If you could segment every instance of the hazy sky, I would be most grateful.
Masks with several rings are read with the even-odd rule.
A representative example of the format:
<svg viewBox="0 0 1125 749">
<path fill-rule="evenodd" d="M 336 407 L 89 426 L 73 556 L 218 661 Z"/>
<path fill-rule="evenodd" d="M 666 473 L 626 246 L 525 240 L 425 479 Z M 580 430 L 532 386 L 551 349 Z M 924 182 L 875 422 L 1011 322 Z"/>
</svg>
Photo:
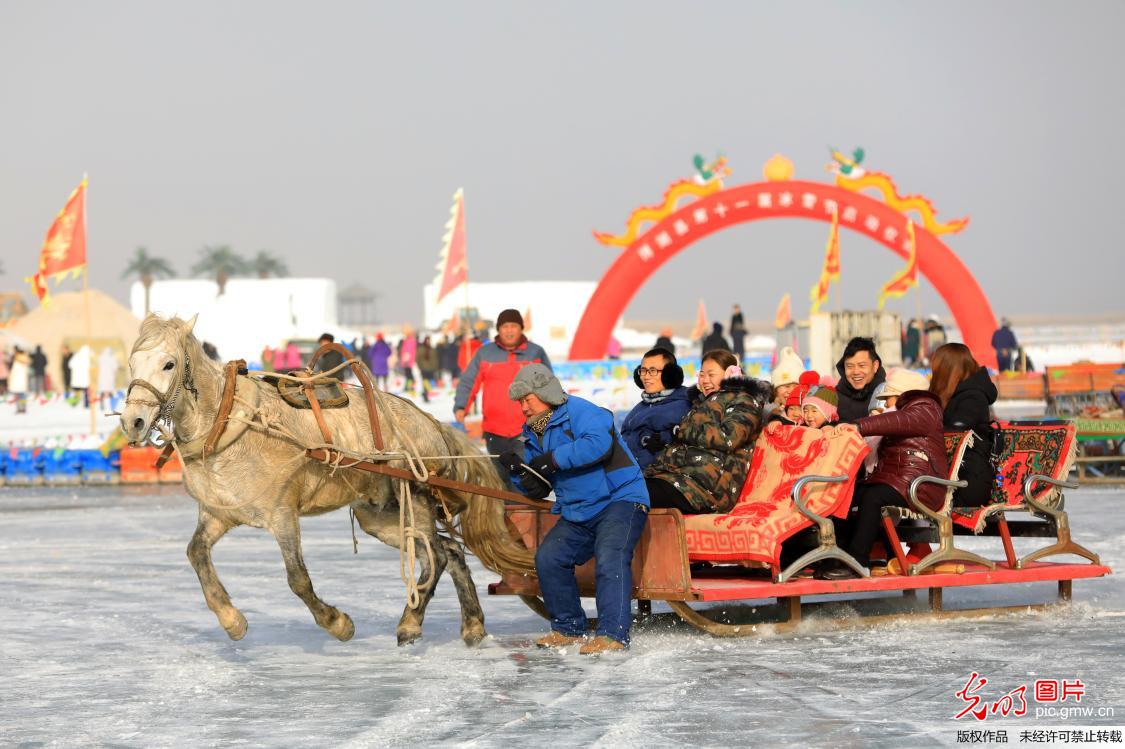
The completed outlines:
<svg viewBox="0 0 1125 749">
<path fill-rule="evenodd" d="M 725 152 L 734 171 L 727 184 L 760 180 L 762 163 L 778 150 L 795 161 L 797 178 L 826 179 L 827 146 L 866 148 L 868 167 L 893 174 L 902 191 L 928 194 L 943 219 L 971 214 L 970 227 L 949 240 L 990 296 L 997 314 L 1122 311 L 1125 104 L 1120 76 L 1125 72 L 1124 2 L 483 3 L 265 2 L 25 2 L 0 5 L 0 288 L 17 288 L 33 272 L 44 231 L 84 171 L 90 173 L 89 226 L 93 284 L 124 300 L 123 264 L 139 244 L 166 258 L 184 275 L 204 244 L 226 243 L 247 256 L 264 247 L 285 259 L 294 275 L 334 277 L 342 288 L 356 279 L 378 291 L 382 320 L 418 319 L 422 311 L 421 286 L 432 278 L 453 191 L 465 187 L 471 279 L 598 279 L 616 254 L 592 240 L 591 229 L 620 231 L 634 206 L 658 201 L 668 182 L 690 175 L 692 154 Z M 771 318 L 781 292 L 792 291 L 798 316 L 819 271 L 827 225 L 815 221 L 780 220 L 747 224 L 702 240 L 666 264 L 633 301 L 626 318 L 692 317 L 699 296 L 718 314 L 740 301 L 752 318 Z M 869 239 L 843 234 L 843 303 L 865 308 L 902 261 Z M 946 311 L 927 284 L 926 311 Z M 910 297 L 896 308 L 913 312 Z"/>
</svg>

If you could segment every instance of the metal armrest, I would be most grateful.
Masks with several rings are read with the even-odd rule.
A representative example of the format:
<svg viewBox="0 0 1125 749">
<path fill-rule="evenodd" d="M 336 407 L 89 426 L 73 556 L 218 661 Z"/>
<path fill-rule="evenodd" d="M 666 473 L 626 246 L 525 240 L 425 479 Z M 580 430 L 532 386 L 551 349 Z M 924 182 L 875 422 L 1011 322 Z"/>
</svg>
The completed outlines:
<svg viewBox="0 0 1125 749">
<path fill-rule="evenodd" d="M 1055 479 L 1043 474 L 1033 474 L 1025 479 L 1022 489 L 1024 498 L 1027 503 L 1035 513 L 1057 518 L 1063 509 L 1063 497 L 1060 496 L 1058 507 L 1050 508 L 1033 498 L 1032 491 L 1035 484 L 1044 483 L 1061 488 L 1076 489 L 1080 487 L 1078 483 Z"/>
<path fill-rule="evenodd" d="M 800 513 L 818 524 L 822 530 L 834 538 L 834 527 L 829 520 L 809 510 L 802 498 L 803 488 L 809 483 L 839 483 L 849 480 L 849 475 L 828 476 L 810 475 L 802 477 L 795 482 L 791 490 L 791 496 L 794 503 Z"/>
<path fill-rule="evenodd" d="M 811 511 L 803 501 L 802 494 L 805 486 L 810 483 L 842 483 L 849 479 L 849 475 L 827 476 L 810 475 L 802 477 L 795 482 L 791 491 L 791 496 L 795 506 L 802 515 L 816 522 L 818 529 L 818 547 L 806 553 L 778 574 L 778 583 L 784 583 L 806 567 L 824 560 L 837 560 L 850 567 L 863 577 L 868 577 L 868 572 L 852 556 L 837 546 L 834 526 L 830 520 Z"/>
<path fill-rule="evenodd" d="M 968 482 L 964 480 L 949 480 L 927 475 L 916 477 L 910 484 L 908 492 L 908 503 L 912 509 L 923 514 L 937 523 L 942 518 L 948 516 L 949 508 L 943 506 L 942 514 L 932 510 L 918 499 L 917 492 L 923 484 L 931 483 L 947 487 L 960 488 L 967 487 Z"/>
<path fill-rule="evenodd" d="M 1098 555 L 1072 541 L 1068 517 L 1064 509 L 1064 499 L 1060 494 L 1058 506 L 1051 508 L 1032 497 L 1032 489 L 1036 483 L 1045 483 L 1055 487 L 1075 489 L 1079 487 L 1077 483 L 1060 480 L 1041 474 L 1035 474 L 1026 478 L 1022 487 L 1024 500 L 1032 513 L 1044 517 L 1055 526 L 1057 541 L 1056 543 L 1027 555 L 1018 561 L 1018 567 L 1023 568 L 1029 563 L 1047 556 L 1066 554 L 1073 554 L 1086 558 L 1094 564 L 1101 564 Z"/>
<path fill-rule="evenodd" d="M 928 569 L 946 561 L 965 561 L 983 566 L 989 569 L 995 569 L 995 563 L 974 553 L 954 547 L 950 502 L 944 502 L 941 512 L 933 511 L 918 499 L 917 492 L 923 484 L 931 483 L 946 487 L 963 488 L 969 484 L 964 480 L 951 480 L 925 475 L 915 478 L 910 485 L 908 495 L 908 503 L 912 508 L 926 516 L 937 526 L 939 543 L 939 549 L 931 553 L 910 568 L 910 575 L 917 575 Z"/>
</svg>

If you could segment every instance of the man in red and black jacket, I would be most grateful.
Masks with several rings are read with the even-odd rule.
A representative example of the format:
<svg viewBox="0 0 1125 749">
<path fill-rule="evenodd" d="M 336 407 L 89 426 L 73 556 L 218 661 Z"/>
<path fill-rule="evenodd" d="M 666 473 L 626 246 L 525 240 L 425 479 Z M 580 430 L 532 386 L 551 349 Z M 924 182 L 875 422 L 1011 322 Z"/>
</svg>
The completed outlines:
<svg viewBox="0 0 1125 749">
<path fill-rule="evenodd" d="M 498 334 L 494 341 L 481 347 L 465 368 L 459 381 L 454 403 L 454 413 L 458 422 L 464 423 L 466 409 L 480 391 L 482 398 L 483 421 L 482 426 L 488 452 L 495 455 L 511 452 L 523 453 L 523 445 L 520 439 L 525 420 L 519 404 L 509 399 L 508 391 L 518 371 L 527 364 L 538 362 L 550 368 L 551 364 L 543 347 L 526 340 L 522 315 L 516 309 L 506 309 L 499 314 L 497 321 Z M 499 461 L 494 461 L 505 480 L 510 484 L 509 472 Z"/>
</svg>

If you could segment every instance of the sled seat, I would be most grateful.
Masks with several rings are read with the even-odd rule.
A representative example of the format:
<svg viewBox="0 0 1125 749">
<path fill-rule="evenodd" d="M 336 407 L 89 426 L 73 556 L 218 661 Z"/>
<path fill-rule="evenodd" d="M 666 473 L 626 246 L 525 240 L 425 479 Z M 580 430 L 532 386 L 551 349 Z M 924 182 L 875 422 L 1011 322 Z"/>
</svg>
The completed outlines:
<svg viewBox="0 0 1125 749">
<path fill-rule="evenodd" d="M 755 445 L 747 478 L 737 503 L 728 513 L 684 516 L 687 553 L 691 562 L 713 562 L 751 566 L 769 566 L 777 582 L 783 582 L 811 563 L 830 558 L 838 559 L 864 573 L 853 558 L 837 546 L 831 516 L 846 517 L 855 481 L 869 448 L 857 432 L 828 440 L 820 430 L 774 423 L 762 431 Z M 819 546 L 781 571 L 780 564 L 782 542 L 815 523 L 818 530 Z"/>
<path fill-rule="evenodd" d="M 1076 428 L 1072 422 L 1001 422 L 997 437 L 997 479 L 990 503 L 980 507 L 952 507 L 952 489 L 965 484 L 955 479 L 965 451 L 972 443 L 973 433 L 946 433 L 946 444 L 951 470 L 950 478 L 919 477 L 910 487 L 911 509 L 883 507 L 884 526 L 897 556 L 901 554 L 901 540 L 924 540 L 911 528 L 895 527 L 894 522 L 905 518 L 927 521 L 936 530 L 939 550 L 909 568 L 911 574 L 918 574 L 942 561 L 961 560 L 994 566 L 991 562 L 954 547 L 953 535 L 999 535 L 1003 541 L 1007 566 L 1016 570 L 1042 557 L 1073 553 L 1100 565 L 1098 555 L 1072 541 L 1061 489 L 1078 487 L 1065 481 L 1077 456 Z M 948 488 L 945 503 L 939 511 L 933 513 L 916 499 L 917 489 L 926 482 L 942 484 Z M 1056 542 L 1020 558 L 1015 557 L 1012 536 L 1029 537 L 1054 537 Z M 1008 524 L 1007 512 L 1027 512 L 1042 520 Z M 905 560 L 900 557 L 898 562 L 906 569 Z"/>
</svg>

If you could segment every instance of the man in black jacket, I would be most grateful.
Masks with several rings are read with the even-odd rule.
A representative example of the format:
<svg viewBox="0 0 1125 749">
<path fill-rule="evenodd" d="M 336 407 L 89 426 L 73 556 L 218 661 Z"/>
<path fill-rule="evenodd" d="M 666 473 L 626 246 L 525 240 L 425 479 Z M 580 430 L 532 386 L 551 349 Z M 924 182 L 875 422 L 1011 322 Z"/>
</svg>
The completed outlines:
<svg viewBox="0 0 1125 749">
<path fill-rule="evenodd" d="M 849 341 L 841 358 L 836 365 L 841 378 L 837 386 L 839 421 L 843 423 L 853 423 L 858 419 L 868 415 L 871 401 L 875 389 L 886 380 L 886 374 L 872 338 L 855 337 Z"/>
</svg>

